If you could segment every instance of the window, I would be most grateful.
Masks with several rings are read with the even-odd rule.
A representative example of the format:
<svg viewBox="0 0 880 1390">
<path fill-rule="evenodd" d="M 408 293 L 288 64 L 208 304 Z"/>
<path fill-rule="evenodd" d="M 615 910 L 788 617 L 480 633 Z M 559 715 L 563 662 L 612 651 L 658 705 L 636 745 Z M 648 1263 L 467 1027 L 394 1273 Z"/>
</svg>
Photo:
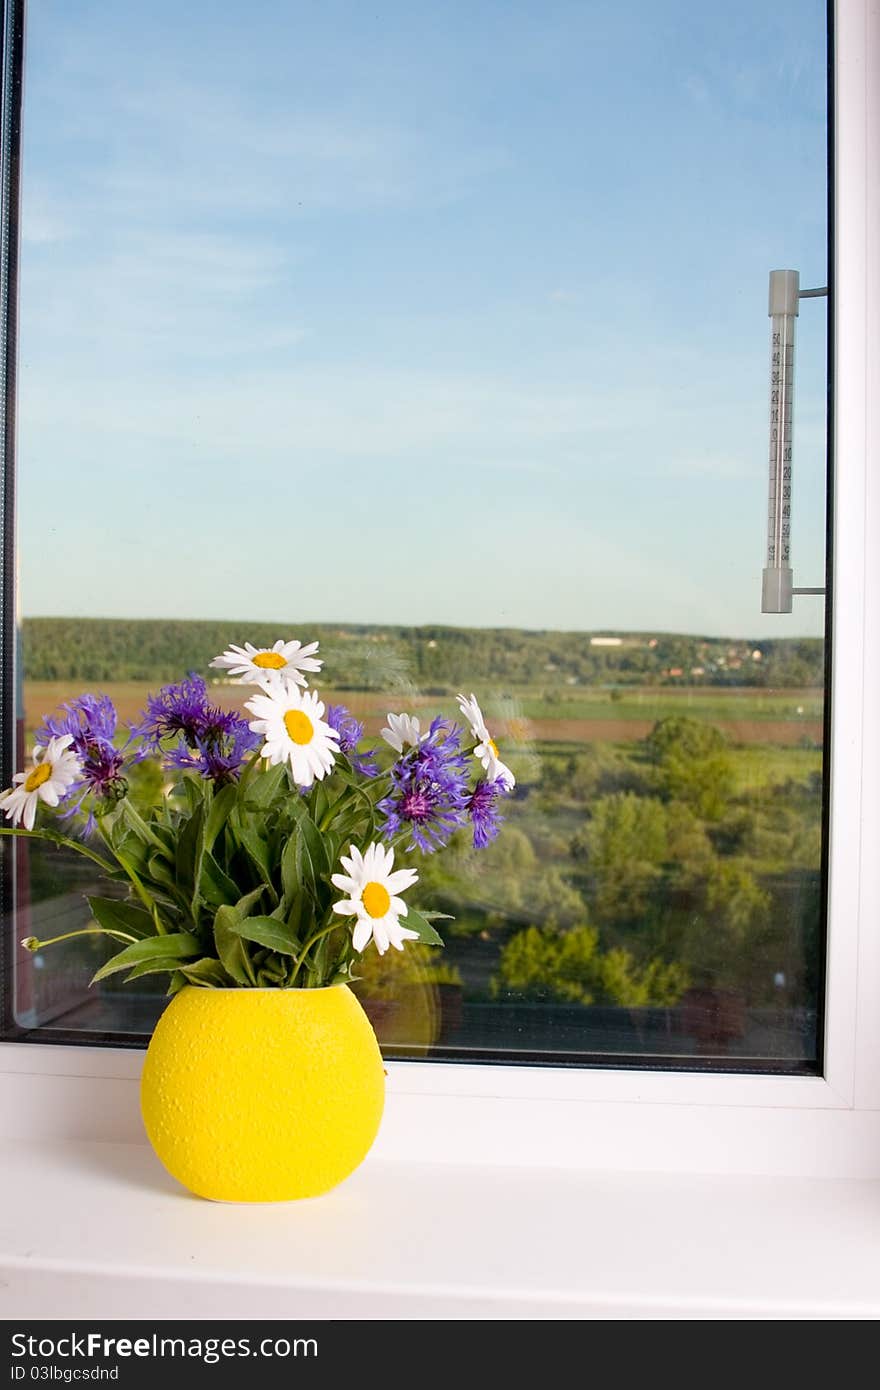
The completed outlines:
<svg viewBox="0 0 880 1390">
<path fill-rule="evenodd" d="M 57 701 L 99 685 L 132 717 L 149 690 L 245 638 L 320 635 L 334 691 L 375 733 L 388 708 L 455 710 L 456 691 L 479 689 L 519 779 L 497 847 L 419 866 L 438 903 L 456 916 L 441 963 L 409 953 L 393 970 L 367 962 L 362 994 L 390 1055 L 816 1072 L 823 1054 L 827 629 L 822 596 L 796 596 L 791 615 L 760 613 L 767 479 L 767 273 L 797 268 L 803 289 L 828 287 L 825 12 L 819 3 L 711 11 L 693 3 L 452 7 L 447 29 L 429 9 L 254 5 L 244 50 L 235 12 L 212 5 L 135 11 L 31 2 L 23 141 L 18 472 L 21 638 L 18 754 Z M 9 1034 L 46 1040 L 143 1042 L 163 996 L 86 988 L 98 957 L 74 943 L 12 962 Z M 826 299 L 803 300 L 798 327 L 793 550 L 798 587 L 826 587 Z M 85 921 L 83 870 L 31 845 L 7 856 L 9 954 L 22 934 L 56 935 Z"/>
</svg>

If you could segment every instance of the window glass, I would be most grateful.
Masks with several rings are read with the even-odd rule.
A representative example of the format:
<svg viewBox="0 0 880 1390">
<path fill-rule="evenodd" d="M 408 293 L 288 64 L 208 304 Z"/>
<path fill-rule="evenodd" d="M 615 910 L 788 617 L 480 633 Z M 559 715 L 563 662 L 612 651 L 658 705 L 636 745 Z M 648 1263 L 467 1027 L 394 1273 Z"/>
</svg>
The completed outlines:
<svg viewBox="0 0 880 1390">
<path fill-rule="evenodd" d="M 426 5 L 253 1 L 246 11 L 220 0 L 121 6 L 106 0 L 30 0 L 23 128 L 18 459 L 21 685 L 19 754 L 59 703 L 86 690 L 111 696 L 123 725 L 165 681 L 200 672 L 233 641 L 321 640 L 321 694 L 350 708 L 375 743 L 388 711 L 461 718 L 455 695 L 474 691 L 516 783 L 497 842 L 419 859 L 424 898 L 450 915 L 444 952 L 365 953 L 359 991 L 389 1055 L 815 1069 L 821 1045 L 826 633 L 823 594 L 795 595 L 790 613 L 762 613 L 762 568 L 767 564 L 769 271 L 797 269 L 802 289 L 828 286 L 826 16 L 819 0 L 705 6 L 697 0 L 510 0 Z M 97 939 L 80 938 L 16 960 L 12 1004 L 18 1035 L 142 1041 L 164 1004 L 161 991 L 87 982 L 106 952 Z M 794 586 L 823 589 L 826 570 L 827 298 L 801 299 L 794 370 L 794 473 L 787 483 Z M 10 942 L 87 925 L 93 874 L 71 855 L 34 843 L 18 844 Z M 149 762 L 135 773 L 133 795 L 158 795 L 162 776 Z M 212 696 L 237 708 L 249 692 L 218 682 Z"/>
</svg>

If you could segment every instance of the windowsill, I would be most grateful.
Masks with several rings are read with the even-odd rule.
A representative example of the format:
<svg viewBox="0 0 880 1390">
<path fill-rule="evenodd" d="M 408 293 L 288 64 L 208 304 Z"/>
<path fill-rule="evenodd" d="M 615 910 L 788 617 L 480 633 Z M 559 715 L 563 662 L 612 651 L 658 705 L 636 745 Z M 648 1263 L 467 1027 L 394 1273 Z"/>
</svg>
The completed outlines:
<svg viewBox="0 0 880 1390">
<path fill-rule="evenodd" d="M 371 1156 L 345 1184 L 318 1200 L 267 1206 L 224 1205 L 192 1198 L 167 1175 L 146 1145 L 55 1140 L 3 1140 L 0 1148 L 8 1193 L 0 1252 L 0 1316 L 7 1318 L 389 1318 L 648 1318 L 847 1319 L 880 1317 L 880 1265 L 876 1257 L 880 1181 L 554 1171 L 394 1162 Z"/>
</svg>

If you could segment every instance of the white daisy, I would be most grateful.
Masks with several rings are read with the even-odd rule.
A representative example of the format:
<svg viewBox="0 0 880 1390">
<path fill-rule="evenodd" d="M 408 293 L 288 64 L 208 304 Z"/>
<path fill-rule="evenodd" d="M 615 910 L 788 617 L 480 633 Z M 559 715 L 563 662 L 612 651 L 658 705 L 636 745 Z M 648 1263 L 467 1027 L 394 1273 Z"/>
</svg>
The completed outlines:
<svg viewBox="0 0 880 1390">
<path fill-rule="evenodd" d="M 480 707 L 473 692 L 469 697 L 459 694 L 457 699 L 462 712 L 469 723 L 477 744 L 474 750 L 474 754 L 480 762 L 490 780 L 502 779 L 508 791 L 515 785 L 515 777 L 511 770 L 501 761 L 497 744 L 488 731 Z"/>
<path fill-rule="evenodd" d="M 324 662 L 314 657 L 319 645 L 317 640 L 304 646 L 297 640 L 285 642 L 280 638 L 269 648 L 258 648 L 247 642 L 242 647 L 231 644 L 228 650 L 210 662 L 211 667 L 224 669 L 232 676 L 239 676 L 241 684 L 263 684 L 268 681 L 274 684 L 287 680 L 304 687 L 308 684 L 303 672 L 319 672 Z"/>
<path fill-rule="evenodd" d="M 353 946 L 362 953 L 372 937 L 381 956 L 390 945 L 402 951 L 404 940 L 418 940 L 418 933 L 403 926 L 399 919 L 407 915 L 407 906 L 398 895 L 418 881 L 417 871 L 405 868 L 393 872 L 394 850 L 372 842 L 363 856 L 355 846 L 351 845 L 351 857 L 339 856 L 346 873 L 332 875 L 332 883 L 349 896 L 333 904 L 334 912 L 358 918 L 353 933 Z"/>
<path fill-rule="evenodd" d="M 51 739 L 47 746 L 34 748 L 33 765 L 29 771 L 15 774 L 13 781 L 15 785 L 0 796 L 0 807 L 16 826 L 22 822 L 27 830 L 33 830 L 38 802 L 42 801 L 51 806 L 55 807 L 82 773 L 82 764 L 78 755 L 68 750 L 74 738 L 70 734 Z"/>
<path fill-rule="evenodd" d="M 339 733 L 322 719 L 325 707 L 315 691 L 301 691 L 291 680 L 277 684 L 264 682 L 262 687 L 265 692 L 246 701 L 244 708 L 256 717 L 249 724 L 251 731 L 263 735 L 265 741 L 260 754 L 273 765 L 289 761 L 295 782 L 302 787 L 310 787 L 315 779 L 322 780 L 332 769 L 338 749 Z"/>
<path fill-rule="evenodd" d="M 388 725 L 380 731 L 383 739 L 398 753 L 402 753 L 405 747 L 415 747 L 427 736 L 421 734 L 419 718 L 403 713 L 398 715 L 390 713 L 387 716 Z"/>
</svg>

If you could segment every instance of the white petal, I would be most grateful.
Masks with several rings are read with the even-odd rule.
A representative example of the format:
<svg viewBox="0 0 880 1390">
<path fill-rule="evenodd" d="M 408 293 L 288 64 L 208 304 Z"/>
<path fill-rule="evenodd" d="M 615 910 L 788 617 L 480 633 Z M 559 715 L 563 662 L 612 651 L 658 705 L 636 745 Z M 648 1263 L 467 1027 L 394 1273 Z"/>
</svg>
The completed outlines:
<svg viewBox="0 0 880 1390">
<path fill-rule="evenodd" d="M 403 943 L 407 940 L 417 940 L 417 934 L 409 929 L 401 926 L 398 924 L 396 929 L 389 933 L 391 943 L 399 950 L 403 950 Z"/>
<path fill-rule="evenodd" d="M 402 868 L 387 876 L 385 885 L 391 893 L 397 893 L 405 891 L 417 882 L 419 876 L 416 870 L 409 868 Z"/>
<path fill-rule="evenodd" d="M 361 917 L 354 929 L 352 939 L 354 949 L 359 952 L 363 952 L 370 940 L 372 935 L 372 929 L 370 921 Z"/>
<path fill-rule="evenodd" d="M 345 899 L 333 904 L 333 911 L 341 915 L 350 916 L 356 916 L 359 912 L 359 904 L 355 903 L 348 899 Z"/>
</svg>

